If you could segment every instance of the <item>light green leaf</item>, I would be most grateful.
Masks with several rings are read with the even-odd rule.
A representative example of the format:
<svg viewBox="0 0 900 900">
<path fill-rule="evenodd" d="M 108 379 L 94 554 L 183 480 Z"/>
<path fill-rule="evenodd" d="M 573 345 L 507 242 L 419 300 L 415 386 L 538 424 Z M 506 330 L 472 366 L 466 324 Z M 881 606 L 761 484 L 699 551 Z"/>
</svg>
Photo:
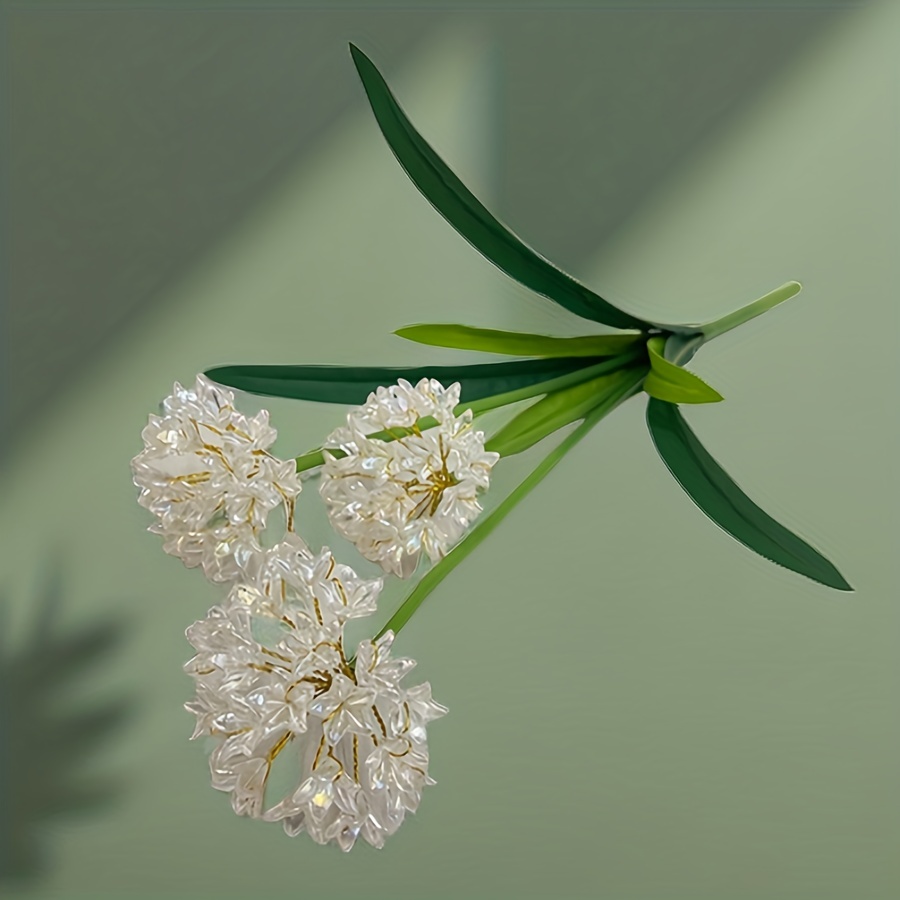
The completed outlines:
<svg viewBox="0 0 900 900">
<path fill-rule="evenodd" d="M 641 333 L 574 337 L 561 337 L 512 332 L 454 324 L 421 324 L 406 326 L 394 332 L 398 336 L 420 344 L 525 357 L 597 357 L 618 354 L 639 342 L 642 337 Z"/>
<path fill-rule="evenodd" d="M 523 452 L 557 430 L 583 417 L 598 405 L 623 396 L 634 389 L 646 374 L 646 365 L 625 368 L 547 395 L 536 403 L 522 411 L 487 442 L 486 449 L 508 456 Z"/>
<path fill-rule="evenodd" d="M 802 285 L 796 281 L 790 281 L 744 307 L 713 322 L 702 325 L 699 329 L 707 340 L 714 338 L 748 321 L 797 295 L 802 289 Z"/>
<path fill-rule="evenodd" d="M 723 397 L 694 374 L 666 360 L 663 355 L 665 342 L 664 336 L 656 336 L 647 341 L 651 370 L 644 383 L 645 392 L 658 399 L 673 403 L 705 403 L 722 401 Z"/>
</svg>

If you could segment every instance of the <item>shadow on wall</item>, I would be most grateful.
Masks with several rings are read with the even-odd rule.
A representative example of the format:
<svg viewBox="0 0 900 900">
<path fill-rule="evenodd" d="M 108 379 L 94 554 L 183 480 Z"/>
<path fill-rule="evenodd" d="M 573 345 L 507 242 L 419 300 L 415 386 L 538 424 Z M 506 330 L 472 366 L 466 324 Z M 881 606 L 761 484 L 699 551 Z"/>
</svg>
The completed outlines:
<svg viewBox="0 0 900 900">
<path fill-rule="evenodd" d="M 51 858 L 46 851 L 44 828 L 50 820 L 96 812 L 110 804 L 122 790 L 121 776 L 90 774 L 92 757 L 103 750 L 110 738 L 124 726 L 134 711 L 133 698 L 125 697 L 93 703 L 86 692 L 79 693 L 77 680 L 119 648 L 125 636 L 125 622 L 110 616 L 76 630 L 61 631 L 59 622 L 63 601 L 61 567 L 57 564 L 49 576 L 29 622 L 28 632 L 14 647 L 0 628 L 0 884 L 33 880 L 51 867 Z M 4 597 L 0 599 L 0 626 L 6 626 L 9 615 L 9 601 Z"/>
<path fill-rule="evenodd" d="M 381 61 L 400 64 L 418 40 L 442 22 L 443 12 L 413 15 L 395 10 L 185 9 L 108 9 L 56 12 L 25 7 L 6 13 L 8 58 L 2 62 L 10 96 L 0 127 L 0 162 L 8 171 L 8 228 L 2 253 L 9 262 L 0 327 L 0 385 L 15 384 L 0 401 L 6 408 L 0 424 L 0 457 L 19 436 L 20 428 L 107 342 L 137 323 L 145 310 L 217 243 L 317 145 L 319 137 L 360 97 L 346 42 L 353 37 L 375 48 Z"/>
<path fill-rule="evenodd" d="M 498 167 L 499 212 L 528 243 L 577 277 L 602 246 L 701 147 L 749 107 L 771 83 L 776 82 L 815 40 L 846 20 L 848 11 L 834 8 L 754 8 L 747 2 L 739 8 L 640 8 L 549 10 L 493 14 L 503 56 L 502 163 Z"/>
<path fill-rule="evenodd" d="M 428 11 L 420 10 L 95 10 L 76 16 L 18 9 L 8 14 L 10 99 L 3 160 L 9 171 L 8 221 L 16 221 L 3 250 L 10 262 L 2 325 L 6 346 L 0 362 L 0 383 L 16 384 L 2 400 L 0 458 L 31 417 L 110 340 L 154 312 L 160 297 L 312 151 L 342 113 L 365 102 L 347 51 L 347 40 L 358 42 L 388 77 L 446 24 L 459 20 L 484 29 L 496 49 L 498 83 L 485 86 L 497 108 L 495 141 L 496 212 L 541 253 L 574 273 L 694 148 L 759 92 L 841 10 L 811 9 Z"/>
</svg>

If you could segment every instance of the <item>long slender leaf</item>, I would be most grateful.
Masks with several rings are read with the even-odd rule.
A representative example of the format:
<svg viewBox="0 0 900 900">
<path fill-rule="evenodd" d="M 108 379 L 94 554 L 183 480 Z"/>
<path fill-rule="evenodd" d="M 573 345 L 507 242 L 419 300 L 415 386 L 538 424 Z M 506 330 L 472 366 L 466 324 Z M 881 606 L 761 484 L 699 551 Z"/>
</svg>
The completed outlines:
<svg viewBox="0 0 900 900">
<path fill-rule="evenodd" d="M 503 331 L 456 324 L 421 324 L 406 326 L 393 332 L 398 336 L 417 343 L 441 347 L 487 352 L 507 355 L 544 358 L 557 357 L 593 356 L 615 355 L 642 341 L 643 334 L 594 335 L 578 337 L 561 337 Z"/>
<path fill-rule="evenodd" d="M 381 74 L 364 53 L 351 43 L 350 51 L 379 127 L 392 151 L 414 184 L 435 208 L 468 242 L 505 273 L 525 286 L 584 318 L 619 328 L 647 328 L 649 324 L 618 309 L 543 258 L 497 220 L 466 187 L 414 128 L 398 104 Z"/>
<path fill-rule="evenodd" d="M 457 415 L 465 408 L 471 408 L 475 415 L 545 394 L 552 393 L 596 378 L 603 374 L 619 370 L 638 362 L 646 362 L 647 358 L 645 345 L 637 345 L 623 353 L 613 357 L 605 358 L 600 361 L 549 380 L 534 383 L 510 392 L 494 395 L 472 402 L 461 403 L 457 408 Z"/>
<path fill-rule="evenodd" d="M 552 470 L 587 434 L 597 423 L 638 389 L 636 384 L 632 391 L 616 396 L 609 397 L 591 410 L 580 424 L 543 458 L 533 471 L 493 510 L 484 515 L 469 533 L 442 559 L 425 574 L 394 614 L 379 632 L 376 639 L 390 630 L 397 635 L 431 592 L 496 529 L 503 520 Z"/>
<path fill-rule="evenodd" d="M 695 404 L 721 401 L 725 398 L 694 374 L 664 358 L 663 353 L 666 340 L 663 336 L 654 336 L 647 343 L 651 369 L 644 383 L 644 390 L 652 397 L 672 403 L 690 403 Z"/>
<path fill-rule="evenodd" d="M 600 358 L 577 357 L 569 358 L 529 360 L 457 366 L 363 367 L 319 365 L 240 365 L 215 367 L 206 371 L 207 376 L 218 383 L 256 394 L 341 404 L 362 404 L 377 387 L 392 384 L 403 378 L 414 383 L 424 377 L 433 378 L 446 385 L 457 382 L 461 383 L 461 400 L 469 402 L 508 392 L 575 372 L 599 362 Z"/>
<path fill-rule="evenodd" d="M 476 401 L 462 402 L 455 409 L 456 414 L 460 414 L 466 409 L 471 409 L 475 415 L 510 404 L 567 388 L 598 377 L 603 374 L 623 368 L 645 357 L 645 351 L 641 345 L 616 357 L 605 359 L 598 363 L 574 370 L 546 381 L 537 382 L 509 392 L 491 395 Z M 321 447 L 295 458 L 298 472 L 314 468 L 325 463 Z M 419 428 L 423 430 L 433 426 L 437 422 L 429 417 L 418 422 Z M 383 440 L 393 440 L 396 436 L 385 431 L 368 436 Z M 333 450 L 333 454 L 340 455 L 341 450 Z"/>
<path fill-rule="evenodd" d="M 716 337 L 756 317 L 795 296 L 802 290 L 802 285 L 796 281 L 791 281 L 784 284 L 744 307 L 715 321 L 702 325 L 699 329 L 706 340 Z"/>
<path fill-rule="evenodd" d="M 773 519 L 749 499 L 705 449 L 684 420 L 677 406 L 650 398 L 647 409 L 648 427 L 659 454 L 677 481 L 700 509 L 726 532 L 753 551 L 774 562 L 824 585 L 843 591 L 851 591 L 851 587 L 836 568 L 815 549 Z"/>
<path fill-rule="evenodd" d="M 497 452 L 504 458 L 524 451 L 559 429 L 583 417 L 599 404 L 629 391 L 644 378 L 646 367 L 635 366 L 608 374 L 548 395 L 521 412 L 486 443 L 486 450 Z"/>
</svg>

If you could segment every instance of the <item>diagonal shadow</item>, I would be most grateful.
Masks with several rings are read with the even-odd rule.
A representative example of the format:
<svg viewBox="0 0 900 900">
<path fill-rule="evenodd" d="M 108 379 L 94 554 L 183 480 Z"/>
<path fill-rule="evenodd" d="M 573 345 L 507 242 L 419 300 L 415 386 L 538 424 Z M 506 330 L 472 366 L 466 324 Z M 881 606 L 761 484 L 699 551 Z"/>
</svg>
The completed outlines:
<svg viewBox="0 0 900 900">
<path fill-rule="evenodd" d="M 345 47 L 350 38 L 365 46 L 388 77 L 444 25 L 462 18 L 489 34 L 495 48 L 497 84 L 484 86 L 496 108 L 495 184 L 486 204 L 543 254 L 578 276 L 605 240 L 673 175 L 694 150 L 746 106 L 824 29 L 843 20 L 846 11 L 835 8 L 752 8 L 439 10 L 370 9 L 96 10 L 82 16 L 38 14 L 23 8 L 8 14 L 9 52 L 1 70 L 12 86 L 0 134 L 8 193 L 8 239 L 0 251 L 8 260 L 0 355 L 0 458 L 24 432 L 23 426 L 110 341 L 158 312 L 161 297 L 314 150 L 341 113 L 365 104 Z"/>
<path fill-rule="evenodd" d="M 75 15 L 25 6 L 7 12 L 5 54 L 0 51 L 0 184 L 7 196 L 0 224 L 0 261 L 5 262 L 0 301 L 0 423 L 0 460 L 65 381 L 87 366 L 100 348 L 157 311 L 160 298 L 215 246 L 318 145 L 320 137 L 360 97 L 346 45 L 352 35 L 377 47 L 381 58 L 398 62 L 445 18 L 441 11 L 412 14 L 399 10 L 209 9 L 96 9 Z"/>
<path fill-rule="evenodd" d="M 618 8 L 570 10 L 563 16 L 550 9 L 535 10 L 525 17 L 495 11 L 490 23 L 500 37 L 504 72 L 501 143 L 496 156 L 497 212 L 542 253 L 576 276 L 587 277 L 598 249 L 667 184 L 698 149 L 733 122 L 791 67 L 810 45 L 848 20 L 849 11 L 835 6 L 766 8 L 748 3 L 735 7 Z"/>
<path fill-rule="evenodd" d="M 87 692 L 78 697 L 77 681 L 121 646 L 126 630 L 123 620 L 107 616 L 75 630 L 62 631 L 59 622 L 63 598 L 61 566 L 55 565 L 35 606 L 27 634 L 14 647 L 8 637 L 9 601 L 0 596 L 0 882 L 33 880 L 48 868 L 49 860 L 45 850 L 45 825 L 53 819 L 95 812 L 112 803 L 122 787 L 119 779 L 105 774 L 89 774 L 92 757 L 124 726 L 134 710 L 133 698 L 127 697 L 93 702 Z"/>
</svg>

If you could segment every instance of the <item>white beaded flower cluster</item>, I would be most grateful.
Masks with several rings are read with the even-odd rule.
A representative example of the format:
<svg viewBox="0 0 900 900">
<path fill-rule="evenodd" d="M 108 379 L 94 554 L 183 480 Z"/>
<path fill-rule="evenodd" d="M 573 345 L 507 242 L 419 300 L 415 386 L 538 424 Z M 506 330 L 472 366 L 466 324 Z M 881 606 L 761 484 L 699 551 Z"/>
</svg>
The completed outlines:
<svg viewBox="0 0 900 900">
<path fill-rule="evenodd" d="M 196 697 L 185 706 L 197 717 L 193 736 L 215 739 L 210 761 L 213 788 L 229 792 L 235 813 L 281 823 L 290 836 L 305 831 L 318 843 L 333 841 L 348 851 L 359 837 L 378 848 L 420 804 L 423 787 L 430 784 L 426 724 L 447 711 L 431 699 L 430 685 L 401 686 L 415 661 L 391 658 L 392 632 L 359 643 L 352 657 L 345 652 L 343 628 L 348 620 L 374 614 L 382 579 L 362 579 L 325 549 L 315 555 L 293 531 L 294 504 L 301 487 L 294 460 L 282 461 L 269 452 L 277 436 L 264 410 L 250 419 L 235 410 L 233 394 L 199 375 L 191 389 L 177 385 L 143 431 L 144 448 L 131 463 L 140 503 L 157 517 L 150 530 L 164 538 L 164 549 L 191 567 L 201 567 L 210 581 L 231 584 L 227 599 L 186 631 L 196 654 L 184 668 L 195 679 Z M 483 435 L 473 430 L 471 411 L 455 417 L 460 385 L 445 389 L 436 381 L 423 380 L 415 387 L 404 381 L 371 394 L 365 405 L 349 412 L 347 427 L 336 430 L 327 443 L 321 492 L 336 530 L 389 572 L 409 576 L 423 551 L 433 560 L 457 543 L 480 510 L 476 494 L 486 488 L 497 454 L 485 452 Z M 273 802 L 266 794 L 275 760 L 294 765 L 294 787 Z M 270 512 L 283 504 L 287 535 L 268 550 L 260 541 Z"/>
<path fill-rule="evenodd" d="M 268 452 L 277 435 L 264 410 L 250 419 L 235 410 L 233 394 L 198 374 L 194 387 L 186 388 L 176 383 L 172 394 L 163 401 L 163 416 L 152 415 L 142 433 L 145 449 L 131 461 L 134 480 L 140 490 L 139 503 L 158 517 L 149 530 L 164 537 L 164 551 L 181 559 L 189 567 L 201 566 L 208 580 L 227 583 L 237 578 L 250 557 L 259 552 L 259 538 L 271 509 L 285 503 L 289 522 L 292 517 L 293 503 L 301 488 L 293 461 L 282 461 Z"/>
<path fill-rule="evenodd" d="M 196 700 L 187 706 L 198 717 L 194 737 L 209 735 L 220 739 L 210 757 L 213 787 L 229 792 L 236 813 L 282 823 L 289 836 L 305 831 L 320 845 L 333 840 L 347 852 L 359 836 L 378 848 L 420 804 L 422 787 L 435 782 L 427 775 L 428 757 L 425 725 L 447 711 L 432 700 L 428 683 L 405 689 L 399 683 L 415 663 L 409 659 L 390 659 L 393 633 L 359 643 L 354 659 L 347 659 L 342 629 L 346 620 L 373 612 L 382 581 L 360 579 L 351 568 L 337 564 L 327 548 L 314 557 L 295 536 L 269 551 L 253 577 L 232 588 L 228 601 L 188 629 L 187 636 L 198 653 L 184 668 L 196 679 Z M 277 802 L 267 806 L 266 788 L 274 760 L 289 752 L 295 771 L 295 788 Z"/>
<path fill-rule="evenodd" d="M 423 379 L 414 387 L 404 379 L 392 387 L 382 387 L 370 395 L 365 405 L 349 411 L 346 426 L 336 429 L 325 442 L 325 447 L 340 450 L 339 454 L 326 450 L 320 489 L 334 529 L 354 544 L 364 557 L 381 565 L 383 569 L 406 579 L 414 572 L 423 551 L 432 561 L 440 559 L 455 545 L 482 510 L 476 495 L 489 487 L 490 472 L 500 455 L 485 450 L 484 434 L 473 429 L 471 409 L 456 417 L 453 410 L 459 404 L 460 384 L 445 389 L 437 380 Z"/>
</svg>

